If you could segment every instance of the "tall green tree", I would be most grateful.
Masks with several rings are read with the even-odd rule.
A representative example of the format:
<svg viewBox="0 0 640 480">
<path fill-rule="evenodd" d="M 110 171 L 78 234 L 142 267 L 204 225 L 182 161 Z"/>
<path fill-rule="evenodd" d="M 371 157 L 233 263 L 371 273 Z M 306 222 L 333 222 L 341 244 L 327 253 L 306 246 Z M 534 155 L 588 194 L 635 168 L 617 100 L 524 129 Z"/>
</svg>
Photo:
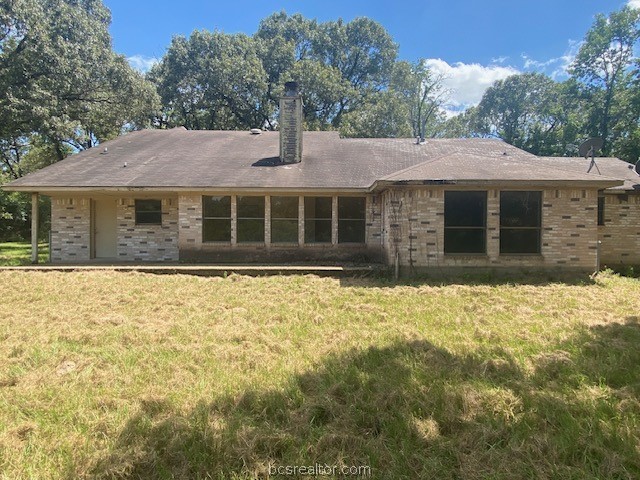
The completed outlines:
<svg viewBox="0 0 640 480">
<path fill-rule="evenodd" d="M 291 16 L 280 11 L 262 20 L 256 33 L 252 37 L 195 31 L 189 38 L 179 37 L 174 39 L 165 56 L 150 74 L 162 97 L 164 123 L 195 129 L 223 128 L 236 129 L 255 127 L 277 128 L 277 109 L 284 82 L 295 80 L 300 83 L 303 97 L 306 129 L 337 129 L 345 114 L 368 103 L 368 97 L 388 87 L 390 77 L 397 54 L 397 46 L 383 27 L 370 19 L 358 18 L 350 22 L 337 21 L 320 23 L 297 14 Z"/>
<path fill-rule="evenodd" d="M 514 75 L 494 83 L 484 94 L 475 112 L 476 116 L 475 124 L 480 134 L 495 136 L 512 145 L 538 155 L 563 155 L 574 141 L 577 134 L 576 123 L 579 119 L 570 112 L 575 112 L 579 106 L 575 84 L 570 82 L 559 84 L 545 75 L 537 73 L 526 73 Z"/>
<path fill-rule="evenodd" d="M 64 145 L 71 145 L 75 149 L 89 148 L 98 142 L 116 135 L 124 128 L 134 128 L 148 123 L 158 105 L 154 87 L 130 67 L 124 58 L 112 51 L 109 33 L 110 13 L 100 0 L 0 0 L 0 149 L 0 160 L 11 176 L 19 176 L 19 164 L 24 149 L 28 149 L 34 134 L 52 144 L 59 161 L 69 152 Z"/>
<path fill-rule="evenodd" d="M 640 37 L 638 26 L 640 19 L 640 9 L 625 7 L 619 11 L 613 12 L 608 16 L 597 15 L 594 23 L 587 33 L 569 72 L 580 81 L 589 97 L 591 110 L 589 130 L 589 134 L 603 138 L 602 152 L 606 155 L 611 153 L 620 130 L 615 127 L 620 121 L 624 122 L 626 92 L 631 86 L 631 70 L 634 60 L 634 47 Z"/>
<path fill-rule="evenodd" d="M 396 92 L 406 103 L 408 111 L 408 118 L 411 125 L 413 137 L 427 138 L 437 136 L 444 121 L 442 110 L 444 105 L 448 98 L 449 92 L 443 85 L 443 76 L 432 72 L 423 58 L 414 63 L 399 61 L 395 64 L 390 87 L 391 91 Z"/>
<path fill-rule="evenodd" d="M 174 37 L 163 60 L 151 70 L 149 76 L 156 84 L 163 103 L 163 121 L 168 127 L 182 125 L 189 129 L 242 129 L 260 127 L 267 120 L 259 106 L 266 92 L 268 78 L 256 51 L 254 39 L 243 34 L 232 35 L 219 32 L 196 31 L 188 38 L 181 36 Z"/>
</svg>

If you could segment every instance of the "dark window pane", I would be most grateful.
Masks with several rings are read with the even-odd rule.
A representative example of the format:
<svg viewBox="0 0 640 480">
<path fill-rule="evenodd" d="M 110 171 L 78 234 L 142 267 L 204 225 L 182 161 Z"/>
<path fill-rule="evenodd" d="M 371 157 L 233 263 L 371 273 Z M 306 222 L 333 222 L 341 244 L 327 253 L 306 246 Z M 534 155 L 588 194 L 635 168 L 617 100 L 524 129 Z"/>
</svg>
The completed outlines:
<svg viewBox="0 0 640 480">
<path fill-rule="evenodd" d="M 331 220 L 305 220 L 305 243 L 330 243 L 332 239 L 332 234 L 331 230 L 332 226 Z"/>
<path fill-rule="evenodd" d="M 365 243 L 365 220 L 339 220 L 338 227 L 338 243 Z"/>
<path fill-rule="evenodd" d="M 208 242 L 231 242 L 231 219 L 203 219 L 203 241 Z"/>
<path fill-rule="evenodd" d="M 487 193 L 484 191 L 445 191 L 445 227 L 484 227 L 486 224 L 486 205 Z"/>
<path fill-rule="evenodd" d="M 162 209 L 161 200 L 135 200 L 135 212 L 136 224 L 152 224 L 161 225 L 162 221 Z"/>
<path fill-rule="evenodd" d="M 530 254 L 540 253 L 540 229 L 516 229 L 502 228 L 500 232 L 500 253 L 505 254 L 519 254 L 532 253 Z"/>
<path fill-rule="evenodd" d="M 486 213 L 487 191 L 445 191 L 445 212 L 444 250 L 445 254 L 479 254 L 486 253 Z"/>
<path fill-rule="evenodd" d="M 212 217 L 231 218 L 231 196 L 219 196 L 215 197 L 207 196 L 203 196 L 203 217 Z"/>
<path fill-rule="evenodd" d="M 338 197 L 338 243 L 365 243 L 365 229 L 366 225 L 365 218 L 365 205 L 366 199 L 363 197 Z"/>
<path fill-rule="evenodd" d="M 242 219 L 238 218 L 237 223 L 237 239 L 238 243 L 247 242 L 264 242 L 264 219 Z"/>
<path fill-rule="evenodd" d="M 298 197 L 286 196 L 273 196 L 270 198 L 271 202 L 271 217 L 283 219 L 285 218 L 294 219 L 298 218 L 299 211 L 298 207 L 299 201 Z"/>
<path fill-rule="evenodd" d="M 332 197 L 305 197 L 305 219 L 332 219 Z"/>
<path fill-rule="evenodd" d="M 444 250 L 446 254 L 481 254 L 486 252 L 485 241 L 485 229 L 481 228 L 445 228 L 444 235 Z"/>
<path fill-rule="evenodd" d="M 598 225 L 601 226 L 605 225 L 605 197 L 598 197 L 598 206 L 597 217 Z"/>
<path fill-rule="evenodd" d="M 289 220 L 275 219 L 272 220 L 271 241 L 273 243 L 298 243 L 298 220 Z"/>
<path fill-rule="evenodd" d="M 265 198 L 260 196 L 237 196 L 237 214 L 238 218 L 257 218 L 264 219 L 265 209 Z"/>
<path fill-rule="evenodd" d="M 500 225 L 504 227 L 540 227 L 541 207 L 541 192 L 531 191 L 504 191 L 500 193 Z"/>
<path fill-rule="evenodd" d="M 339 220 L 351 219 L 356 220 L 365 220 L 365 203 L 366 199 L 363 197 L 338 197 L 338 216 Z"/>
</svg>

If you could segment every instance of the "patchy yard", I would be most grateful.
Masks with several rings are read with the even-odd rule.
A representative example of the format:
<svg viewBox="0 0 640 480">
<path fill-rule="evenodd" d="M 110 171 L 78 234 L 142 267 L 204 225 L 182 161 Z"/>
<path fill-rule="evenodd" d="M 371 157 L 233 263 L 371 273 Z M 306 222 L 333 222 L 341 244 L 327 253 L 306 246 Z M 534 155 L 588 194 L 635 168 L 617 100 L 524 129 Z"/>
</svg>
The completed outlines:
<svg viewBox="0 0 640 480">
<path fill-rule="evenodd" d="M 27 265 L 31 264 L 31 244 L 24 242 L 0 242 L 0 266 L 12 266 Z M 48 244 L 39 244 L 38 258 L 40 263 L 48 262 L 49 258 L 48 249 Z"/>
<path fill-rule="evenodd" d="M 343 280 L 300 276 L 253 278 L 232 275 L 226 278 L 110 273 L 45 273 L 3 272 L 0 311 L 0 478 L 265 478 L 271 461 L 274 466 L 326 464 L 371 467 L 372 478 L 618 478 L 639 478 L 640 466 L 640 281 L 603 273 L 594 284 L 394 284 L 381 280 Z"/>
</svg>

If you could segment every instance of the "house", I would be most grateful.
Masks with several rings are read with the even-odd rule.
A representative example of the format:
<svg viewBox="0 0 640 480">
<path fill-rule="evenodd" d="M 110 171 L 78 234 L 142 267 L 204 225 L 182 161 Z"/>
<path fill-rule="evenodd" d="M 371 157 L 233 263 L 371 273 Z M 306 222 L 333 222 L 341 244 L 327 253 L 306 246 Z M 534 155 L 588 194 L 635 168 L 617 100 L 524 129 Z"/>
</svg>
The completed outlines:
<svg viewBox="0 0 640 480">
<path fill-rule="evenodd" d="M 596 159 L 596 169 L 584 158 L 540 158 L 494 139 L 436 139 L 417 142 L 411 139 L 344 139 L 334 132 L 302 132 L 302 101 L 295 84 L 289 84 L 280 106 L 280 132 L 149 130 L 130 133 L 7 184 L 6 189 L 51 197 L 51 261 L 57 263 L 104 262 L 381 262 L 417 272 L 464 267 L 593 270 L 599 261 L 614 264 L 640 264 L 640 177 L 626 163 L 614 158 Z"/>
</svg>

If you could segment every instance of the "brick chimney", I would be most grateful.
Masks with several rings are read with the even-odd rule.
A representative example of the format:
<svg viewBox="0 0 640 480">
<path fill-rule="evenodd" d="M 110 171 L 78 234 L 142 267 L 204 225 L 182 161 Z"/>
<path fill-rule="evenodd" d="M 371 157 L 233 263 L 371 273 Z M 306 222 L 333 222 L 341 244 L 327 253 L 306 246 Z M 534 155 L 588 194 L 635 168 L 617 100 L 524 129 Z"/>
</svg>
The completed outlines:
<svg viewBox="0 0 640 480">
<path fill-rule="evenodd" d="M 303 114 L 302 109 L 302 99 L 296 82 L 285 82 L 285 94 L 280 100 L 280 117 L 279 121 L 280 137 L 280 161 L 284 163 L 297 163 L 301 161 L 302 157 Z"/>
</svg>

